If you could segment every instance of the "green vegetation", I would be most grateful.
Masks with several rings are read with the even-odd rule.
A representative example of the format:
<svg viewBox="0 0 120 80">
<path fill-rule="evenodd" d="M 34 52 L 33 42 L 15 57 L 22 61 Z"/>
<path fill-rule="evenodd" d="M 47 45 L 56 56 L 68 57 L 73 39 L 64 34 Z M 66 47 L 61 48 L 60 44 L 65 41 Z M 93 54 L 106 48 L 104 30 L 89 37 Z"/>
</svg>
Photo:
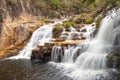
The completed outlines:
<svg viewBox="0 0 120 80">
<path fill-rule="evenodd" d="M 63 28 L 64 27 L 60 24 L 56 24 L 53 30 L 55 31 L 58 30 L 56 31 L 61 31 Z"/>
<path fill-rule="evenodd" d="M 56 12 L 60 14 L 61 15 L 69 15 L 78 14 L 85 13 L 89 14 L 93 13 L 94 15 L 94 13 L 98 15 L 98 11 L 99 13 L 104 12 L 105 12 L 110 9 L 112 8 L 120 5 L 120 0 L 19 0 L 21 1 L 17 0 L 1 0 L 1 4 L 7 4 L 5 5 L 7 6 L 6 9 L 7 9 L 14 12 L 15 11 L 21 12 L 24 10 L 22 10 L 23 8 L 21 7 L 24 7 L 26 12 L 30 13 L 34 15 L 41 15 L 46 17 L 46 16 L 50 17 L 49 16 L 51 17 L 52 14 L 52 13 L 56 13 Z M 89 20 L 86 21 L 88 22 L 93 19 L 89 19 Z M 52 16 L 52 17 L 56 17 L 57 16 Z M 1 7 L 3 5 L 0 5 L 0 6 Z M 14 16 L 13 14 L 12 16 Z"/>
<path fill-rule="evenodd" d="M 47 18 L 43 16 L 42 16 L 40 20 L 44 22 L 45 21 L 47 21 Z"/>
<path fill-rule="evenodd" d="M 81 17 L 76 20 L 76 23 L 83 23 L 81 22 L 89 23 L 93 22 L 95 17 L 99 15 L 100 13 L 104 13 L 105 14 L 108 10 L 112 10 L 111 9 L 120 5 L 120 0 L 1 0 L 1 4 L 6 5 L 4 8 L 6 12 L 7 11 L 8 11 L 7 15 L 8 13 L 11 17 L 18 18 L 21 14 L 21 13 L 25 11 L 25 12 L 35 16 L 43 16 L 47 18 L 60 18 L 62 16 L 66 17 L 67 16 L 79 15 L 79 13 Z M 64 25 L 66 25 L 67 28 L 69 23 L 68 23 Z M 87 18 L 83 19 L 83 18 L 87 16 Z M 1 8 L 4 6 L 0 5 Z M 87 15 L 90 14 L 90 16 Z"/>
<path fill-rule="evenodd" d="M 74 22 L 72 21 L 64 21 L 63 24 L 64 28 L 68 28 L 72 26 L 74 26 Z"/>
<path fill-rule="evenodd" d="M 17 3 L 17 0 L 6 0 L 7 5 L 12 5 Z"/>
<path fill-rule="evenodd" d="M 53 27 L 52 35 L 53 33 L 53 38 L 59 38 L 60 34 L 61 35 L 63 28 L 64 27 L 60 24 L 56 24 L 54 28 Z"/>
<path fill-rule="evenodd" d="M 50 0 L 50 4 L 52 8 L 53 7 L 55 9 L 57 9 L 61 7 L 62 3 L 62 1 L 60 0 Z"/>
<path fill-rule="evenodd" d="M 95 21 L 93 20 L 96 18 L 92 17 L 87 17 L 89 18 L 85 19 L 84 23 L 89 24 Z"/>
<path fill-rule="evenodd" d="M 41 7 L 45 7 L 46 5 L 45 1 L 43 0 L 36 0 L 35 3 L 36 6 Z"/>
</svg>

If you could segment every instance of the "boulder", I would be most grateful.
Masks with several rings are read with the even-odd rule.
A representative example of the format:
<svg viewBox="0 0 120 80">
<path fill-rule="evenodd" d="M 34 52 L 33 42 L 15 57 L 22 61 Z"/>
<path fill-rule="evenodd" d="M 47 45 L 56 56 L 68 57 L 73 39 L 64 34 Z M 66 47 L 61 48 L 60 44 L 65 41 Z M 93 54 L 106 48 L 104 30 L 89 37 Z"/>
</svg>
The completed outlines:
<svg viewBox="0 0 120 80">
<path fill-rule="evenodd" d="M 107 67 L 111 68 L 120 69 L 120 53 L 110 53 L 112 54 L 108 54 L 107 59 Z"/>
<path fill-rule="evenodd" d="M 42 51 L 41 52 L 39 48 L 35 49 L 32 50 L 31 60 L 44 60 L 43 54 Z"/>
</svg>

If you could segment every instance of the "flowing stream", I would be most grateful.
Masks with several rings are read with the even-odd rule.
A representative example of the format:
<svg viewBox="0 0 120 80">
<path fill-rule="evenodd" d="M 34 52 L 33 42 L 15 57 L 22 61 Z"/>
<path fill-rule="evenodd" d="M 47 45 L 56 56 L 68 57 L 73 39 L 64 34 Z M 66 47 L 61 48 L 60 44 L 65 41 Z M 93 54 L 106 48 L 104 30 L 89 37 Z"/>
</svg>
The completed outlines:
<svg viewBox="0 0 120 80">
<path fill-rule="evenodd" d="M 118 50 L 119 52 L 120 38 L 120 10 L 116 11 L 112 10 L 110 15 L 106 16 L 102 21 L 101 26 L 97 35 L 92 41 L 87 42 L 80 44 L 64 47 L 64 49 L 62 49 L 60 45 L 55 45 L 53 48 L 51 55 L 52 61 L 50 62 L 39 65 L 40 64 L 32 65 L 28 60 L 27 64 L 25 61 L 19 62 L 19 60 L 8 60 L 7 62 L 5 61 L 0 61 L 0 66 L 4 65 L 7 66 L 3 69 L 3 68 L 0 69 L 1 71 L 1 76 L 0 77 L 5 76 L 5 74 L 2 70 L 8 71 L 6 70 L 11 71 L 6 73 L 7 74 L 13 73 L 12 74 L 7 76 L 11 78 L 11 80 L 56 80 L 119 80 L 120 78 L 118 75 L 120 75 L 115 69 L 113 69 L 107 68 L 106 63 L 106 56 L 111 53 L 110 52 Z M 49 42 L 52 37 L 52 32 L 53 26 L 57 23 L 61 23 L 62 25 L 62 21 L 51 24 L 45 25 L 36 30 L 33 34 L 32 37 L 28 43 L 22 51 L 20 51 L 19 55 L 11 58 L 11 59 L 16 58 L 30 58 L 32 49 L 37 47 L 38 44 L 42 44 L 45 42 Z M 10 67 L 5 65 L 10 65 L 8 64 L 12 65 L 13 64 L 15 68 L 15 70 L 14 70 Z M 5 79 L 3 78 L 0 79 L 6 80 L 10 79 L 6 77 Z M 14 73 L 18 70 L 21 73 Z M 64 52 L 64 55 L 61 53 Z M 16 76 L 21 76 L 21 78 L 19 77 Z M 75 30 L 72 32 L 76 32 Z M 14 76 L 11 75 L 14 74 Z"/>
<path fill-rule="evenodd" d="M 64 75 L 66 75 L 70 77 L 75 80 L 113 80 L 113 79 L 107 77 L 109 77 L 108 73 L 109 69 L 108 67 L 107 69 L 106 63 L 107 65 L 106 60 L 108 58 L 106 58 L 109 53 L 113 51 L 119 50 L 119 46 L 120 40 L 119 35 L 120 37 L 120 10 L 116 11 L 112 10 L 110 15 L 106 16 L 102 21 L 101 26 L 97 35 L 94 40 L 93 40 L 89 42 L 83 43 L 82 46 L 79 43 L 77 47 L 68 47 L 68 49 L 64 50 L 64 56 L 62 57 L 63 61 L 64 62 L 58 63 L 55 64 L 60 68 L 64 68 L 64 71 L 60 72 Z M 85 49 L 85 51 L 81 52 L 79 52 L 79 48 L 81 50 Z M 111 69 L 111 71 L 114 71 L 114 69 Z M 83 48 L 86 47 L 88 48 Z M 75 56 L 77 55 L 78 57 Z M 60 66 L 61 65 L 63 66 Z"/>
</svg>

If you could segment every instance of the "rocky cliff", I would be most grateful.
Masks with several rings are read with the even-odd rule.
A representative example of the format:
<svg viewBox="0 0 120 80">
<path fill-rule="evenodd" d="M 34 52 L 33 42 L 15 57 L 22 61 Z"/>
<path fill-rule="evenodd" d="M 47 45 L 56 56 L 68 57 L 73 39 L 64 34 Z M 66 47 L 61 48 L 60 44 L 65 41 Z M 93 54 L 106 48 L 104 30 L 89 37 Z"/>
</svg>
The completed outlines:
<svg viewBox="0 0 120 80">
<path fill-rule="evenodd" d="M 11 22 L 13 23 L 3 23 L 2 26 L 1 34 L 0 39 L 0 53 L 1 57 L 5 57 L 13 55 L 18 53 L 19 50 L 23 48 L 23 46 L 27 43 L 31 36 L 34 30 L 35 30 L 40 27 L 40 26 L 44 24 L 45 23 L 39 22 L 31 22 L 33 23 L 29 22 L 25 22 L 21 23 L 15 22 Z M 15 53 L 13 54 L 10 53 Z"/>
</svg>

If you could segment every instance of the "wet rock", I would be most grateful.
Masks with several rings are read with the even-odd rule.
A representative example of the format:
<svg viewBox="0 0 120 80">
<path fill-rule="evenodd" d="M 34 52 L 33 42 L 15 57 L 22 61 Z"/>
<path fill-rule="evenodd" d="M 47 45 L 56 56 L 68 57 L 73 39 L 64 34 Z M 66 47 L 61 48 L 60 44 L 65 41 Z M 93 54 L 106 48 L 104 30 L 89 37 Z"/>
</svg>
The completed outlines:
<svg viewBox="0 0 120 80">
<path fill-rule="evenodd" d="M 32 50 L 32 54 L 31 59 L 32 61 L 37 60 L 46 61 L 50 61 L 51 59 L 51 51 L 52 49 L 50 48 L 52 47 L 46 44 L 48 46 L 38 46 L 38 48 Z"/>
<path fill-rule="evenodd" d="M 107 59 L 107 67 L 111 68 L 120 69 L 120 53 L 110 53 L 112 54 L 108 54 Z"/>
<path fill-rule="evenodd" d="M 75 24 L 74 27 L 79 33 L 80 29 L 80 28 L 84 27 L 84 24 Z"/>
<path fill-rule="evenodd" d="M 41 52 L 39 48 L 35 49 L 33 49 L 32 52 L 31 58 L 32 62 L 34 60 L 44 60 L 43 54 L 42 50 Z"/>
<path fill-rule="evenodd" d="M 80 39 L 78 34 L 77 33 L 73 33 L 71 34 L 72 40 L 79 40 Z"/>
<path fill-rule="evenodd" d="M 67 32 L 70 32 L 70 29 L 69 28 L 65 28 L 66 33 Z"/>
<path fill-rule="evenodd" d="M 79 38 L 82 40 L 86 40 L 86 38 L 84 37 Z"/>
</svg>

